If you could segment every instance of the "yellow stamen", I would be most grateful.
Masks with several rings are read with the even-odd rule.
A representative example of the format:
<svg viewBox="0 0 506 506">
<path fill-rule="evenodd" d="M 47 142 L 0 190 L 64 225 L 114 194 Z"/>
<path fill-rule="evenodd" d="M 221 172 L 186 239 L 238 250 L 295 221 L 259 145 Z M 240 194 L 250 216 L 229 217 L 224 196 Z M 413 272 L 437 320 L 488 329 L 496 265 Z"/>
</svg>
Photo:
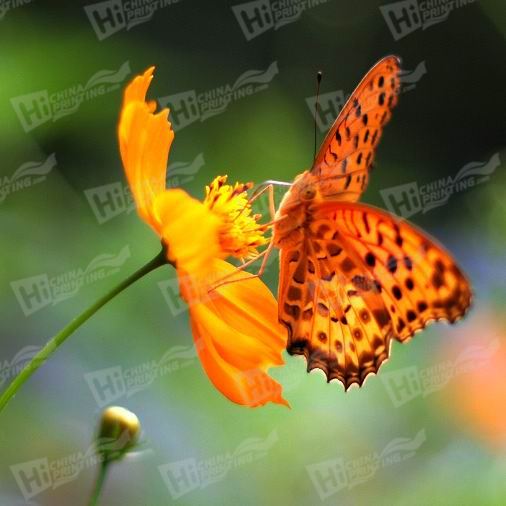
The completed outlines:
<svg viewBox="0 0 506 506">
<path fill-rule="evenodd" d="M 265 226 L 258 224 L 261 214 L 252 214 L 251 204 L 248 199 L 247 191 L 252 187 L 251 183 L 242 184 L 237 182 L 234 186 L 227 184 L 227 176 L 217 176 L 206 189 L 206 194 L 203 204 L 221 219 L 221 225 L 219 235 L 220 245 L 225 255 L 241 258 L 251 258 L 258 255 L 258 247 L 267 243 L 267 239 L 264 236 Z"/>
</svg>

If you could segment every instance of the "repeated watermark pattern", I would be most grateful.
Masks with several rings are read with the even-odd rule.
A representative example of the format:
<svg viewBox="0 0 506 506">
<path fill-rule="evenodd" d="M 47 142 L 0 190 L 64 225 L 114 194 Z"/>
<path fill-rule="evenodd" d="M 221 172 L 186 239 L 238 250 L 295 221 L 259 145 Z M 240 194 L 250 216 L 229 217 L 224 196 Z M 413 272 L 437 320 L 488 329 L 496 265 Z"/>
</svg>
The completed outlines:
<svg viewBox="0 0 506 506">
<path fill-rule="evenodd" d="M 272 29 L 276 30 L 286 25 L 294 22 L 298 20 L 304 11 L 317 7 L 328 2 L 330 0 L 255 0 L 248 2 L 242 3 L 232 6 L 233 11 L 246 39 L 249 41 L 257 37 L 267 31 Z"/>
<path fill-rule="evenodd" d="M 198 343 L 191 346 L 173 346 L 164 353 L 160 359 L 154 359 L 126 368 L 119 365 L 90 372 L 85 374 L 85 379 L 99 408 L 123 399 L 129 398 L 146 389 L 158 379 L 169 374 L 176 372 L 196 363 Z"/>
<path fill-rule="evenodd" d="M 448 360 L 431 365 L 424 368 L 413 366 L 394 371 L 381 374 L 380 377 L 394 406 L 399 407 L 418 397 L 424 398 L 433 393 L 441 390 L 455 377 L 486 366 L 500 347 L 499 339 L 495 339 L 485 346 L 479 344 L 467 347 L 453 360 Z"/>
<path fill-rule="evenodd" d="M 230 103 L 255 94 L 268 88 L 269 84 L 279 72 L 277 61 L 273 61 L 265 71 L 249 70 L 243 73 L 232 83 L 227 83 L 206 91 L 198 92 L 194 89 L 158 98 L 161 108 L 170 107 L 170 118 L 173 129 L 177 131 L 197 121 L 204 121 L 225 111 Z"/>
<path fill-rule="evenodd" d="M 2 21 L 6 15 L 10 10 L 16 9 L 27 5 L 33 2 L 35 0 L 0 0 L 0 21 Z"/>
<path fill-rule="evenodd" d="M 46 457 L 11 465 L 10 469 L 25 500 L 29 500 L 48 490 L 53 490 L 77 479 L 84 470 L 94 467 L 102 461 L 104 455 L 98 450 L 107 451 L 122 450 L 131 438 L 126 431 L 116 438 L 102 438 L 92 444 L 84 451 L 80 451 L 52 460 Z"/>
<path fill-rule="evenodd" d="M 123 182 L 116 182 L 87 189 L 84 192 L 90 206 L 99 224 L 103 224 L 120 215 L 124 214 L 128 214 L 135 209 L 135 202 L 129 185 Z M 178 187 L 193 180 L 200 169 L 204 166 L 205 162 L 203 153 L 199 153 L 191 162 L 179 162 L 171 163 L 167 169 L 166 188 L 172 188 Z M 149 184 L 145 180 L 144 184 Z"/>
<path fill-rule="evenodd" d="M 151 20 L 156 11 L 180 2 L 182 0 L 107 0 L 100 2 L 88 5 L 84 7 L 87 16 L 99 40 L 101 41 L 122 30 L 129 30 L 136 26 Z"/>
<path fill-rule="evenodd" d="M 79 83 L 65 89 L 54 92 L 43 90 L 15 97 L 10 100 L 25 132 L 30 131 L 49 121 L 56 121 L 77 111 L 82 103 L 119 89 L 131 71 L 129 61 L 125 61 L 117 70 L 100 70 L 88 79 L 86 83 Z"/>
<path fill-rule="evenodd" d="M 4 386 L 8 381 L 18 375 L 25 367 L 37 354 L 42 349 L 38 346 L 29 345 L 24 347 L 9 360 L 9 359 L 0 362 L 0 388 Z"/>
<path fill-rule="evenodd" d="M 416 182 L 411 182 L 380 190 L 380 194 L 387 208 L 393 213 L 406 219 L 418 213 L 424 213 L 446 204 L 452 195 L 471 189 L 489 180 L 491 176 L 501 164 L 499 153 L 494 153 L 487 162 L 471 162 L 462 167 L 454 177 L 450 176 L 443 177 L 431 182 L 420 185 Z"/>
<path fill-rule="evenodd" d="M 266 457 L 270 450 L 278 441 L 278 432 L 274 429 L 266 438 L 252 437 L 245 440 L 233 450 L 204 459 L 190 458 L 161 465 L 158 468 L 172 498 L 177 499 L 197 489 L 203 489 L 214 483 L 221 481 L 233 470 L 244 466 Z"/>
<path fill-rule="evenodd" d="M 116 254 L 101 254 L 92 259 L 86 267 L 81 267 L 59 274 L 51 276 L 47 274 L 42 274 L 13 281 L 10 284 L 25 316 L 28 316 L 48 306 L 53 306 L 76 295 L 83 286 L 89 285 L 117 273 L 120 269 L 131 256 L 130 248 L 127 244 Z"/>
<path fill-rule="evenodd" d="M 413 457 L 426 440 L 425 429 L 421 429 L 413 438 L 400 437 L 393 439 L 381 452 L 375 451 L 354 459 L 337 458 L 305 466 L 310 478 L 322 502 L 343 489 L 351 489 L 373 478 L 380 469 L 401 463 Z"/>
<path fill-rule="evenodd" d="M 19 191 L 35 185 L 44 181 L 49 173 L 56 165 L 56 159 L 55 152 L 47 157 L 47 159 L 41 162 L 31 161 L 24 163 L 10 176 L 0 176 L 0 204 L 10 195 Z"/>
<path fill-rule="evenodd" d="M 317 98 L 319 102 L 318 111 L 316 115 L 316 123 L 320 131 L 324 132 L 328 131 L 344 106 L 352 93 L 347 93 L 343 90 L 337 90 L 314 96 L 308 97 L 305 99 L 311 114 L 314 115 Z M 399 93 L 404 93 L 413 90 L 417 84 L 427 72 L 426 61 L 422 61 L 412 70 L 402 70 L 400 73 L 400 89 Z"/>
<path fill-rule="evenodd" d="M 401 0 L 401 1 L 390 3 L 379 7 L 382 14 L 395 41 L 397 41 L 419 29 L 424 30 L 432 26 L 447 20 L 451 12 L 456 9 L 472 4 L 476 0 Z"/>
</svg>

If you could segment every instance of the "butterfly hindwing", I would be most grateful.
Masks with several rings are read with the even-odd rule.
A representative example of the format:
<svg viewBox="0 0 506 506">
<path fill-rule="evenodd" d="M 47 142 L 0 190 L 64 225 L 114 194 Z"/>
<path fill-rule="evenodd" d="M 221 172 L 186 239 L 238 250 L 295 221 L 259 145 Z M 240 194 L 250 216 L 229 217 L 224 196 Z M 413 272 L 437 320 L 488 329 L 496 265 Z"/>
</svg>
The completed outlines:
<svg viewBox="0 0 506 506">
<path fill-rule="evenodd" d="M 385 211 L 362 204 L 343 203 L 322 205 L 320 212 L 327 216 L 330 207 L 332 216 L 339 225 L 339 229 L 344 241 L 353 249 L 361 260 L 363 267 L 381 286 L 383 300 L 394 324 L 394 336 L 400 341 L 404 341 L 433 320 L 446 320 L 452 323 L 464 315 L 470 304 L 472 295 L 469 283 L 451 255 L 432 238 L 409 223 Z"/>
<path fill-rule="evenodd" d="M 354 383 L 361 385 L 369 373 L 376 373 L 384 360 L 388 358 L 391 339 L 406 340 L 432 320 L 445 319 L 452 322 L 463 315 L 470 303 L 471 293 L 467 281 L 448 253 L 421 231 L 390 214 L 365 205 L 342 203 L 330 203 L 322 205 L 314 212 L 301 244 L 281 251 L 281 276 L 279 290 L 279 319 L 288 329 L 288 351 L 292 354 L 302 354 L 307 358 L 308 370 L 318 368 L 324 371 L 328 380 L 339 379 L 347 388 Z"/>
<path fill-rule="evenodd" d="M 400 70 L 398 57 L 388 56 L 379 61 L 366 75 L 352 94 L 340 113 L 324 140 L 311 170 L 312 174 L 321 176 L 323 184 L 326 180 L 333 194 L 339 192 L 342 200 L 356 201 L 366 188 L 374 156 L 375 149 L 380 139 L 384 127 L 390 118 L 392 108 L 396 105 L 400 83 L 399 74 Z"/>
<path fill-rule="evenodd" d="M 282 275 L 279 288 L 279 319 L 288 329 L 288 341 L 287 350 L 292 354 L 303 354 L 308 362 L 308 371 L 315 368 L 323 370 L 328 380 L 339 379 L 347 388 L 354 383 L 361 385 L 369 373 L 376 372 L 389 353 L 392 325 L 382 299 L 372 278 L 366 284 L 359 266 L 360 262 L 339 237 L 335 238 L 337 230 L 336 223 L 329 219 L 320 219 L 311 224 L 303 244 L 291 249 L 282 249 L 280 258 Z"/>
</svg>

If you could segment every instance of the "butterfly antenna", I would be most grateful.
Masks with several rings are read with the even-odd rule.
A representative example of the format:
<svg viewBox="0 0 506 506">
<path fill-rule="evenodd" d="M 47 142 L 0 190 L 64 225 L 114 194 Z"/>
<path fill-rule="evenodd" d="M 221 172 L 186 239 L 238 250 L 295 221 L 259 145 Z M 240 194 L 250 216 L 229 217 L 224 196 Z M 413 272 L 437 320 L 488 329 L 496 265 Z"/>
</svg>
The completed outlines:
<svg viewBox="0 0 506 506">
<path fill-rule="evenodd" d="M 320 85 L 322 78 L 322 71 L 318 71 L 316 76 L 317 80 L 316 96 L 314 116 L 314 152 L 313 163 L 316 158 L 317 140 L 317 118 L 319 107 L 319 99 Z"/>
</svg>

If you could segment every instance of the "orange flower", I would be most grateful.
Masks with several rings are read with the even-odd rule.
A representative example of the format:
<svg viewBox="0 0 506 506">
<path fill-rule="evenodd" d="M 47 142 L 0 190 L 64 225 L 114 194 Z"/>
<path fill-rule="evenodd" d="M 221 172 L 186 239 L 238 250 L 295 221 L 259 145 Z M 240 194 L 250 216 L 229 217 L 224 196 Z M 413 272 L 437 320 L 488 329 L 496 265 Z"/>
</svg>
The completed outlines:
<svg viewBox="0 0 506 506">
<path fill-rule="evenodd" d="M 257 223 L 259 215 L 253 215 L 246 193 L 250 186 L 238 183 L 234 186 L 228 185 L 226 176 L 217 177 L 206 189 L 206 197 L 202 203 L 180 189 L 165 189 L 165 181 L 168 156 L 174 133 L 168 120 L 168 108 L 156 113 L 156 103 L 145 99 L 153 74 L 154 66 L 138 76 L 126 87 L 118 130 L 121 156 L 126 174 L 140 217 L 151 226 L 161 238 L 167 252 L 167 260 L 176 267 L 182 297 L 189 305 L 192 332 L 203 367 L 213 384 L 229 399 L 242 405 L 257 406 L 270 402 L 289 405 L 282 397 L 281 386 L 266 373 L 269 368 L 283 363 L 281 355 L 285 346 L 284 333 L 277 320 L 277 307 L 275 298 L 259 278 L 243 279 L 251 276 L 223 260 L 227 257 L 250 258 L 257 254 L 257 248 L 267 242 L 263 235 L 265 228 Z M 217 282 L 225 277 L 235 280 L 215 289 Z"/>
</svg>

